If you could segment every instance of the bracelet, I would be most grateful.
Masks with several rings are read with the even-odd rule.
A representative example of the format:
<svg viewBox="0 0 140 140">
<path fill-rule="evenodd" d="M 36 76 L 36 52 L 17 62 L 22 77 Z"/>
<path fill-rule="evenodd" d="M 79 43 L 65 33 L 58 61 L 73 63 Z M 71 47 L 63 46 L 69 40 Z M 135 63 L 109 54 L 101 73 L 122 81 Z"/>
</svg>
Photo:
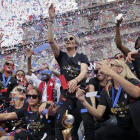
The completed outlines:
<svg viewBox="0 0 140 140">
<path fill-rule="evenodd" d="M 75 79 L 77 82 L 78 84 L 78 81 L 75 77 Z"/>
</svg>

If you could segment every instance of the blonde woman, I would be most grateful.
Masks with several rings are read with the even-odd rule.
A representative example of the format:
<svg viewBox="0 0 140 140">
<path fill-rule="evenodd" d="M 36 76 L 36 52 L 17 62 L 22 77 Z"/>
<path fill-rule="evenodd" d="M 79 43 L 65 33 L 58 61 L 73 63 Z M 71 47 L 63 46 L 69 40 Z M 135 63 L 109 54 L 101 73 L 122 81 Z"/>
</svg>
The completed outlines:
<svg viewBox="0 0 140 140">
<path fill-rule="evenodd" d="M 139 81 L 130 70 L 126 64 L 122 61 L 116 60 L 112 60 L 110 63 L 110 67 L 104 64 L 100 63 L 100 71 L 104 74 L 108 75 L 108 78 L 111 82 L 107 84 L 101 94 L 101 98 L 99 103 L 97 109 L 96 109 L 89 105 L 87 101 L 85 99 L 84 91 L 80 89 L 78 89 L 76 93 L 76 97 L 80 100 L 84 107 L 86 107 L 90 114 L 91 113 L 95 118 L 100 119 L 103 115 L 106 109 L 110 109 L 110 112 L 116 116 L 117 120 L 117 125 L 111 126 L 106 126 L 101 128 L 96 132 L 95 139 L 98 140 L 133 140 L 131 139 L 139 140 L 140 138 L 140 137 L 136 129 L 134 114 L 132 113 L 137 113 L 131 109 L 129 105 L 134 104 L 131 102 L 139 102 L 137 101 L 140 96 L 140 89 L 138 88 L 139 82 Z"/>
<path fill-rule="evenodd" d="M 26 95 L 26 91 L 24 87 L 20 86 L 16 86 L 12 91 L 11 93 L 12 101 L 13 101 L 13 105 L 7 108 L 4 112 L 3 114 L 2 112 L 3 116 L 4 118 L 6 114 L 5 113 L 15 112 L 16 111 L 22 108 L 27 108 L 27 104 L 25 103 Z M 13 138 L 12 136 L 8 136 L 8 137 L 3 135 L 7 135 L 5 134 L 10 133 L 13 131 L 18 128 L 26 128 L 25 125 L 25 120 L 26 119 L 22 118 L 18 120 L 10 120 L 5 122 L 5 126 L 3 122 L 3 127 L 4 125 L 6 129 L 7 128 L 5 132 L 4 128 L 0 127 L 0 136 L 4 136 L 0 139 L 1 140 L 6 138 L 12 140 Z"/>
</svg>

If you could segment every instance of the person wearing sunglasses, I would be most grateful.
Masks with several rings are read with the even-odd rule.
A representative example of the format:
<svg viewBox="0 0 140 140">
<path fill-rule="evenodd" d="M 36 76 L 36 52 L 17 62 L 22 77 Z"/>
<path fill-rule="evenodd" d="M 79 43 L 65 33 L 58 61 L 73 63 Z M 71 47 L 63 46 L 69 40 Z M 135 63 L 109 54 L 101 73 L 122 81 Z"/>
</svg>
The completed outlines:
<svg viewBox="0 0 140 140">
<path fill-rule="evenodd" d="M 121 53 L 117 53 L 114 57 L 114 59 L 120 60 L 124 62 L 125 62 L 125 60 L 128 66 L 132 72 L 136 75 L 134 65 L 128 61 L 127 62 L 126 60 L 126 57 Z"/>
<path fill-rule="evenodd" d="M 125 62 L 126 58 L 123 54 L 119 53 L 115 54 L 114 58 L 122 61 Z"/>
<path fill-rule="evenodd" d="M 98 140 L 130 140 L 134 139 L 136 140 L 140 140 L 139 129 L 136 122 L 137 121 L 139 120 L 137 116 L 139 110 L 136 105 L 134 110 L 137 110 L 137 114 L 136 111 L 134 114 L 134 111 L 131 106 L 135 103 L 140 102 L 139 99 L 140 95 L 140 91 L 139 87 L 138 87 L 140 83 L 139 79 L 135 77 L 135 76 L 124 62 L 119 60 L 113 59 L 115 60 L 110 61 L 110 66 L 106 65 L 102 63 L 97 63 L 100 65 L 100 69 L 101 73 L 105 74 L 110 82 L 106 85 L 101 94 L 100 102 L 99 103 L 97 109 L 96 109 L 89 105 L 85 98 L 84 91 L 80 89 L 77 90 L 76 95 L 76 96 L 92 115 L 98 119 L 100 119 L 103 115 L 106 109 L 109 109 L 111 113 L 115 115 L 117 119 L 117 125 L 115 125 L 105 126 L 97 130 L 95 134 L 95 139 Z"/>
<path fill-rule="evenodd" d="M 55 136 L 57 140 L 63 140 L 62 130 L 64 129 L 61 122 L 62 122 L 62 117 L 66 110 L 68 110 L 71 114 L 75 108 L 78 109 L 76 115 L 74 115 L 75 118 L 82 116 L 83 122 L 84 120 L 85 138 L 87 140 L 93 140 L 94 138 L 94 122 L 93 118 L 88 112 L 82 113 L 80 113 L 83 106 L 82 105 L 79 101 L 78 102 L 75 95 L 75 91 L 78 84 L 79 85 L 84 89 L 86 88 L 86 75 L 88 70 L 89 62 L 87 56 L 82 53 L 81 54 L 77 53 L 77 48 L 79 45 L 79 43 L 74 35 L 69 34 L 65 39 L 64 37 L 64 46 L 66 50 L 66 52 L 61 51 L 58 45 L 55 41 L 53 35 L 53 21 L 55 17 L 55 8 L 52 3 L 49 8 L 49 12 L 48 31 L 48 41 L 51 47 L 55 57 L 60 67 L 60 71 L 62 79 L 62 81 L 65 77 L 66 81 L 63 85 L 62 83 L 60 99 L 58 104 L 62 103 L 58 109 L 57 111 L 57 115 L 60 115 L 60 119 L 56 119 L 56 125 Z M 72 128 L 76 128 L 75 123 L 79 121 L 75 119 L 74 127 Z M 78 139 L 77 136 L 73 136 L 73 133 L 72 136 L 74 139 Z M 75 130 L 75 135 L 77 135 L 77 130 Z M 91 104 L 90 98 L 89 100 L 90 104 Z"/>
<path fill-rule="evenodd" d="M 34 87 L 31 88 L 33 89 L 28 90 L 26 96 L 27 99 L 29 104 L 27 108 L 21 109 L 15 112 L 10 113 L 6 113 L 5 116 L 2 114 L 0 114 L 0 121 L 11 120 L 16 120 L 24 117 L 25 119 L 26 131 L 25 129 L 21 129 L 16 131 L 15 132 L 13 136 L 13 140 L 34 140 L 39 140 L 43 139 L 48 140 L 52 140 L 56 139 L 54 137 L 52 124 L 51 119 L 53 118 L 51 117 L 55 115 L 57 108 L 54 104 L 51 104 L 49 108 L 49 105 L 44 112 L 41 113 L 43 114 L 39 114 L 39 105 L 41 101 L 41 94 L 38 88 Z"/>
<path fill-rule="evenodd" d="M 119 50 L 125 55 L 126 58 L 128 54 L 130 51 L 131 53 L 130 49 L 129 49 L 122 44 L 120 33 L 120 25 L 123 19 L 122 17 L 121 19 L 117 21 L 116 26 L 116 45 Z M 133 65 L 136 72 L 137 77 L 140 79 L 140 54 L 138 54 L 132 62 Z M 140 37 L 138 37 L 135 42 L 134 48 L 137 50 L 140 48 Z"/>
<path fill-rule="evenodd" d="M 4 114 L 1 116 L 5 117 L 5 113 L 9 113 L 18 111 L 20 109 L 27 108 L 27 103 L 25 102 L 26 96 L 26 89 L 24 87 L 20 86 L 16 86 L 11 92 L 12 104 L 13 105 L 5 109 L 2 114 Z M 10 134 L 14 132 L 16 129 L 23 128 L 25 129 L 26 128 L 25 125 L 25 118 L 20 118 L 22 119 L 14 120 L 8 120 L 4 122 L 2 122 L 0 129 L 0 137 L 2 137 L 2 136 L 7 134 L 8 133 Z M 11 137 L 12 136 L 8 137 L 11 138 Z"/>
<path fill-rule="evenodd" d="M 5 108 L 9 106 L 9 95 L 13 88 L 17 86 L 18 85 L 17 80 L 13 77 L 12 76 L 12 72 L 14 69 L 14 64 L 12 60 L 8 60 L 4 63 L 3 68 L 3 72 L 0 72 L 0 86 L 1 84 L 0 89 L 0 94 L 1 92 L 0 101 L 0 107 L 1 105 L 0 109 L 0 112 L 5 109 Z"/>
<path fill-rule="evenodd" d="M 17 70 L 15 73 L 15 79 L 17 79 L 18 84 L 23 86 L 26 87 L 27 87 L 28 83 L 28 82 L 25 76 L 25 72 L 22 70 Z"/>
</svg>

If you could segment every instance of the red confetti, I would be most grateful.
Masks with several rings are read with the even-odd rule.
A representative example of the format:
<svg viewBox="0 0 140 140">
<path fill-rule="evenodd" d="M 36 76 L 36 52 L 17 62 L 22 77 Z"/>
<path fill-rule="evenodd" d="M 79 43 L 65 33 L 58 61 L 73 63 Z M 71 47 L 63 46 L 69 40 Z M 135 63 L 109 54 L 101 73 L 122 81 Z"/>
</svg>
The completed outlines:
<svg viewBox="0 0 140 140">
<path fill-rule="evenodd" d="M 8 131 L 8 128 L 5 128 L 5 131 Z"/>
</svg>

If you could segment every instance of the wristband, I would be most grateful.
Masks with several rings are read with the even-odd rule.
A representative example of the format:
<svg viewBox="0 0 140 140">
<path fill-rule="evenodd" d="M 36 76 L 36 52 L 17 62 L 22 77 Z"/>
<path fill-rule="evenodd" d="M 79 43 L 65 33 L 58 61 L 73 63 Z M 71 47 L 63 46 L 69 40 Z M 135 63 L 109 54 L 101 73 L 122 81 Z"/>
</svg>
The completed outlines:
<svg viewBox="0 0 140 140">
<path fill-rule="evenodd" d="M 46 110 L 42 111 L 42 114 L 45 115 L 48 111 L 48 109 L 44 109 Z"/>
<path fill-rule="evenodd" d="M 75 79 L 77 82 L 78 84 L 78 81 L 75 77 Z"/>
</svg>

